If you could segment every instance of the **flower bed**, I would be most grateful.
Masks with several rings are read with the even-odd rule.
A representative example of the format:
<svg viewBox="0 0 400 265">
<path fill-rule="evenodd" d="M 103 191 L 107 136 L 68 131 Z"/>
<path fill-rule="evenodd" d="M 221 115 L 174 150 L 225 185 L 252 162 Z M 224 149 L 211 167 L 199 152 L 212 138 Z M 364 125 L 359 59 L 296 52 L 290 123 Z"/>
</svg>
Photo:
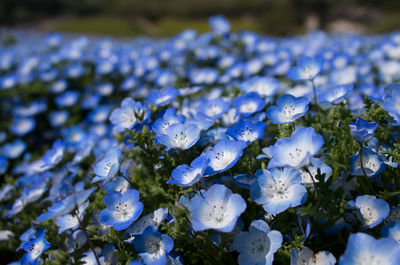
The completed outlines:
<svg viewBox="0 0 400 265">
<path fill-rule="evenodd" d="M 230 32 L 230 24 L 222 15 L 210 18 L 211 31 L 200 35 L 190 29 L 170 39 L 158 40 L 140 38 L 129 41 L 63 36 L 59 34 L 19 36 L 17 45 L 0 49 L 0 105 L 2 121 L 0 128 L 1 218 L 0 225 L 0 251 L 7 254 L 2 262 L 14 264 L 330 264 L 400 264 L 399 160 L 400 156 L 400 32 L 379 36 L 331 35 L 320 32 L 289 38 L 271 38 L 248 32 Z"/>
</svg>

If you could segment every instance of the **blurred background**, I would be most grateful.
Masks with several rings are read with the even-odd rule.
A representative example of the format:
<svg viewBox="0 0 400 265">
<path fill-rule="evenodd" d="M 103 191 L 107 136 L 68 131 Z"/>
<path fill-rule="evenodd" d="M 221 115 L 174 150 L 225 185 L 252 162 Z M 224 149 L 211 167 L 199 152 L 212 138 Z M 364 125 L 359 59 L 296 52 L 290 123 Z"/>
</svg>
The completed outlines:
<svg viewBox="0 0 400 265">
<path fill-rule="evenodd" d="M 396 0 L 253 0 L 204 0 L 198 1 L 188 0 L 61 0 L 0 0 L 0 28 L 14 28 L 26 30 L 54 31 L 103 35 L 118 37 L 130 37 L 138 35 L 146 35 L 160 37 L 168 37 L 188 28 L 195 29 L 201 32 L 208 30 L 207 20 L 210 15 L 223 14 L 229 18 L 234 30 L 246 29 L 265 34 L 280 36 L 303 33 L 307 31 L 320 28 L 332 32 L 381 33 L 400 29 L 400 1 Z"/>
</svg>

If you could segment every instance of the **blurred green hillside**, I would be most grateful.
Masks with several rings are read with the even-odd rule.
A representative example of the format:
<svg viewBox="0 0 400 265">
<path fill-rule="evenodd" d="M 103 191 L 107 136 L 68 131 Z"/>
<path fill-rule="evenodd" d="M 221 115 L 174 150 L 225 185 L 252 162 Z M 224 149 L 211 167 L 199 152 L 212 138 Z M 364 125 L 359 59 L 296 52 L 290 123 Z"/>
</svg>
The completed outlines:
<svg viewBox="0 0 400 265">
<path fill-rule="evenodd" d="M 284 35 L 302 33 L 311 27 L 326 29 L 335 28 L 335 23 L 345 21 L 345 25 L 355 26 L 356 29 L 366 33 L 391 31 L 400 28 L 400 1 L 384 0 L 252 0 L 205 0 L 199 1 L 183 0 L 58 0 L 0 0 L 0 22 L 2 26 L 13 27 L 25 27 L 38 29 L 46 31 L 55 31 L 85 33 L 123 37 L 145 34 L 152 36 L 170 36 L 187 28 L 196 29 L 201 32 L 208 30 L 207 18 L 212 15 L 221 13 L 226 15 L 231 21 L 234 30 L 246 29 L 273 35 Z"/>
</svg>

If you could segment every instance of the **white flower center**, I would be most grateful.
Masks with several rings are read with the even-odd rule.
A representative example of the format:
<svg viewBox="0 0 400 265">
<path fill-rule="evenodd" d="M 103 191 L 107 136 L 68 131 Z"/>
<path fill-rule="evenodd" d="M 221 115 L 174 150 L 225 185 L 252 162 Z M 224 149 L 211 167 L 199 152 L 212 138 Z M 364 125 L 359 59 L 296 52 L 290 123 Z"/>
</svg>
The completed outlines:
<svg viewBox="0 0 400 265">
<path fill-rule="evenodd" d="M 258 106 L 256 103 L 257 102 L 252 101 L 248 101 L 246 102 L 240 106 L 240 112 L 245 113 L 252 113 L 256 111 Z"/>
<path fill-rule="evenodd" d="M 18 126 L 18 129 L 24 132 L 28 130 L 29 130 L 29 129 L 31 125 L 30 121 L 28 120 L 21 120 L 23 121 L 19 122 L 17 126 Z"/>
<path fill-rule="evenodd" d="M 105 171 L 109 172 L 113 164 L 112 161 L 109 161 L 105 163 L 104 168 Z"/>
<path fill-rule="evenodd" d="M 130 203 L 126 202 L 125 203 L 119 202 L 114 205 L 114 217 L 119 220 L 121 221 L 125 221 L 130 219 L 132 217 L 133 213 L 133 208 Z"/>
<path fill-rule="evenodd" d="M 395 232 L 391 235 L 391 237 L 400 243 L 400 231 L 397 231 Z"/>
<path fill-rule="evenodd" d="M 152 237 L 148 239 L 147 239 L 145 243 L 146 251 L 151 257 L 154 260 L 158 260 L 163 254 L 164 256 L 164 245 L 162 241 L 161 241 L 157 238 Z"/>
<path fill-rule="evenodd" d="M 31 254 L 33 258 L 37 258 L 41 253 L 43 249 L 44 245 L 42 242 L 34 242 L 36 243 L 31 243 L 29 247 L 28 246 L 28 251 L 32 253 Z"/>
<path fill-rule="evenodd" d="M 234 153 L 227 151 L 222 151 L 220 152 L 216 152 L 210 163 L 210 166 L 215 170 L 220 170 L 225 168 L 234 160 L 236 156 Z"/>
<path fill-rule="evenodd" d="M 74 142 L 78 142 L 82 139 L 82 135 L 78 133 L 73 133 L 70 135 L 70 139 Z"/>
<path fill-rule="evenodd" d="M 255 140 L 255 139 L 257 135 L 251 131 L 253 130 L 247 126 L 246 127 L 245 129 L 241 129 L 242 140 L 247 141 L 251 141 Z"/>
<path fill-rule="evenodd" d="M 284 180 L 280 179 L 275 180 L 275 179 L 271 181 L 268 184 L 267 191 L 268 189 L 268 197 L 270 197 L 272 199 L 283 200 L 288 199 L 288 190 L 290 186 L 291 185 Z"/>
<path fill-rule="evenodd" d="M 164 134 L 167 134 L 167 130 L 171 124 L 169 121 L 164 121 L 166 122 L 163 122 L 162 126 L 162 130 Z"/>
<path fill-rule="evenodd" d="M 313 77 L 314 77 L 314 76 L 316 73 L 316 69 L 313 67 L 309 66 L 305 66 L 303 69 L 303 73 L 304 77 L 308 78 L 309 79 Z"/>
<path fill-rule="evenodd" d="M 204 220 L 203 219 L 204 222 L 207 226 L 216 228 L 223 227 L 225 226 L 227 222 L 229 222 L 231 218 L 230 217 L 229 210 L 226 204 L 222 202 L 213 202 L 208 205 L 208 207 L 205 207 Z"/>
<path fill-rule="evenodd" d="M 136 117 L 135 117 L 133 109 L 126 109 L 122 112 L 121 116 L 121 120 L 122 118 L 123 123 L 128 124 L 132 124 L 136 121 Z"/>
<path fill-rule="evenodd" d="M 174 138 L 172 139 L 175 146 L 182 147 L 186 147 L 189 140 L 185 132 L 181 131 L 180 133 L 175 134 Z"/>
<path fill-rule="evenodd" d="M 304 153 L 302 149 L 298 147 L 296 147 L 293 149 L 288 153 L 289 157 L 293 162 L 293 163 L 297 164 L 301 161 L 302 161 L 304 157 Z"/>
<path fill-rule="evenodd" d="M 196 176 L 196 175 L 200 173 L 199 171 L 200 171 L 199 169 L 195 169 L 191 166 L 185 166 L 183 176 L 183 182 L 181 183 L 185 184 L 190 183 Z"/>
<path fill-rule="evenodd" d="M 270 246 L 270 241 L 268 237 L 263 234 L 259 233 L 256 234 L 258 235 L 255 235 L 251 238 L 250 243 L 250 247 L 249 252 L 250 250 L 251 255 L 258 256 L 264 256 L 269 252 Z"/>
<path fill-rule="evenodd" d="M 283 109 L 282 111 L 285 116 L 288 120 L 292 119 L 292 118 L 296 113 L 296 108 L 293 107 L 293 105 L 286 105 Z"/>
<path fill-rule="evenodd" d="M 361 206 L 360 208 L 360 212 L 363 218 L 364 222 L 366 225 L 370 225 L 374 223 L 378 220 L 378 213 L 377 215 L 376 209 L 372 208 L 368 206 Z"/>
<path fill-rule="evenodd" d="M 367 157 L 365 160 L 365 163 L 363 160 L 364 164 L 364 167 L 371 169 L 374 172 L 376 172 L 378 168 L 378 164 L 375 162 L 378 162 L 374 159 L 371 159 Z"/>
<path fill-rule="evenodd" d="M 222 108 L 218 105 L 215 103 L 208 105 L 207 109 L 205 110 L 205 114 L 209 117 L 213 117 L 221 113 L 222 112 Z"/>
<path fill-rule="evenodd" d="M 366 265 L 364 264 L 373 265 L 379 265 L 390 264 L 392 263 L 386 256 L 378 255 L 369 251 L 365 251 L 361 253 L 360 254 L 355 260 L 355 265 Z"/>
</svg>

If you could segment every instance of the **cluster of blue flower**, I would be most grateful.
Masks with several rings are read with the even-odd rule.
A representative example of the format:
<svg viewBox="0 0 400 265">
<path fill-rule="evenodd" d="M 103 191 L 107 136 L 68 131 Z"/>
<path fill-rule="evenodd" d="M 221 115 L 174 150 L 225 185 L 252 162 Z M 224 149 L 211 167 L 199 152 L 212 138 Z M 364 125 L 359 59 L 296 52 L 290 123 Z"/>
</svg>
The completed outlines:
<svg viewBox="0 0 400 265">
<path fill-rule="evenodd" d="M 352 35 L 327 35 L 322 32 L 314 32 L 304 36 L 278 39 L 261 36 L 251 32 L 231 32 L 229 21 L 221 15 L 210 18 L 211 32 L 200 34 L 190 29 L 166 41 L 139 38 L 132 41 L 88 39 L 51 34 L 33 44 L 22 40 L 14 46 L 0 48 L 0 97 L 2 124 L 0 128 L 0 169 L 2 185 L 0 189 L 0 250 L 6 241 L 13 246 L 20 238 L 20 260 L 9 264 L 51 264 L 55 262 L 77 264 L 144 264 L 149 265 L 184 264 L 235 264 L 246 265 L 289 264 L 400 265 L 400 130 L 400 33 L 368 37 Z"/>
</svg>

